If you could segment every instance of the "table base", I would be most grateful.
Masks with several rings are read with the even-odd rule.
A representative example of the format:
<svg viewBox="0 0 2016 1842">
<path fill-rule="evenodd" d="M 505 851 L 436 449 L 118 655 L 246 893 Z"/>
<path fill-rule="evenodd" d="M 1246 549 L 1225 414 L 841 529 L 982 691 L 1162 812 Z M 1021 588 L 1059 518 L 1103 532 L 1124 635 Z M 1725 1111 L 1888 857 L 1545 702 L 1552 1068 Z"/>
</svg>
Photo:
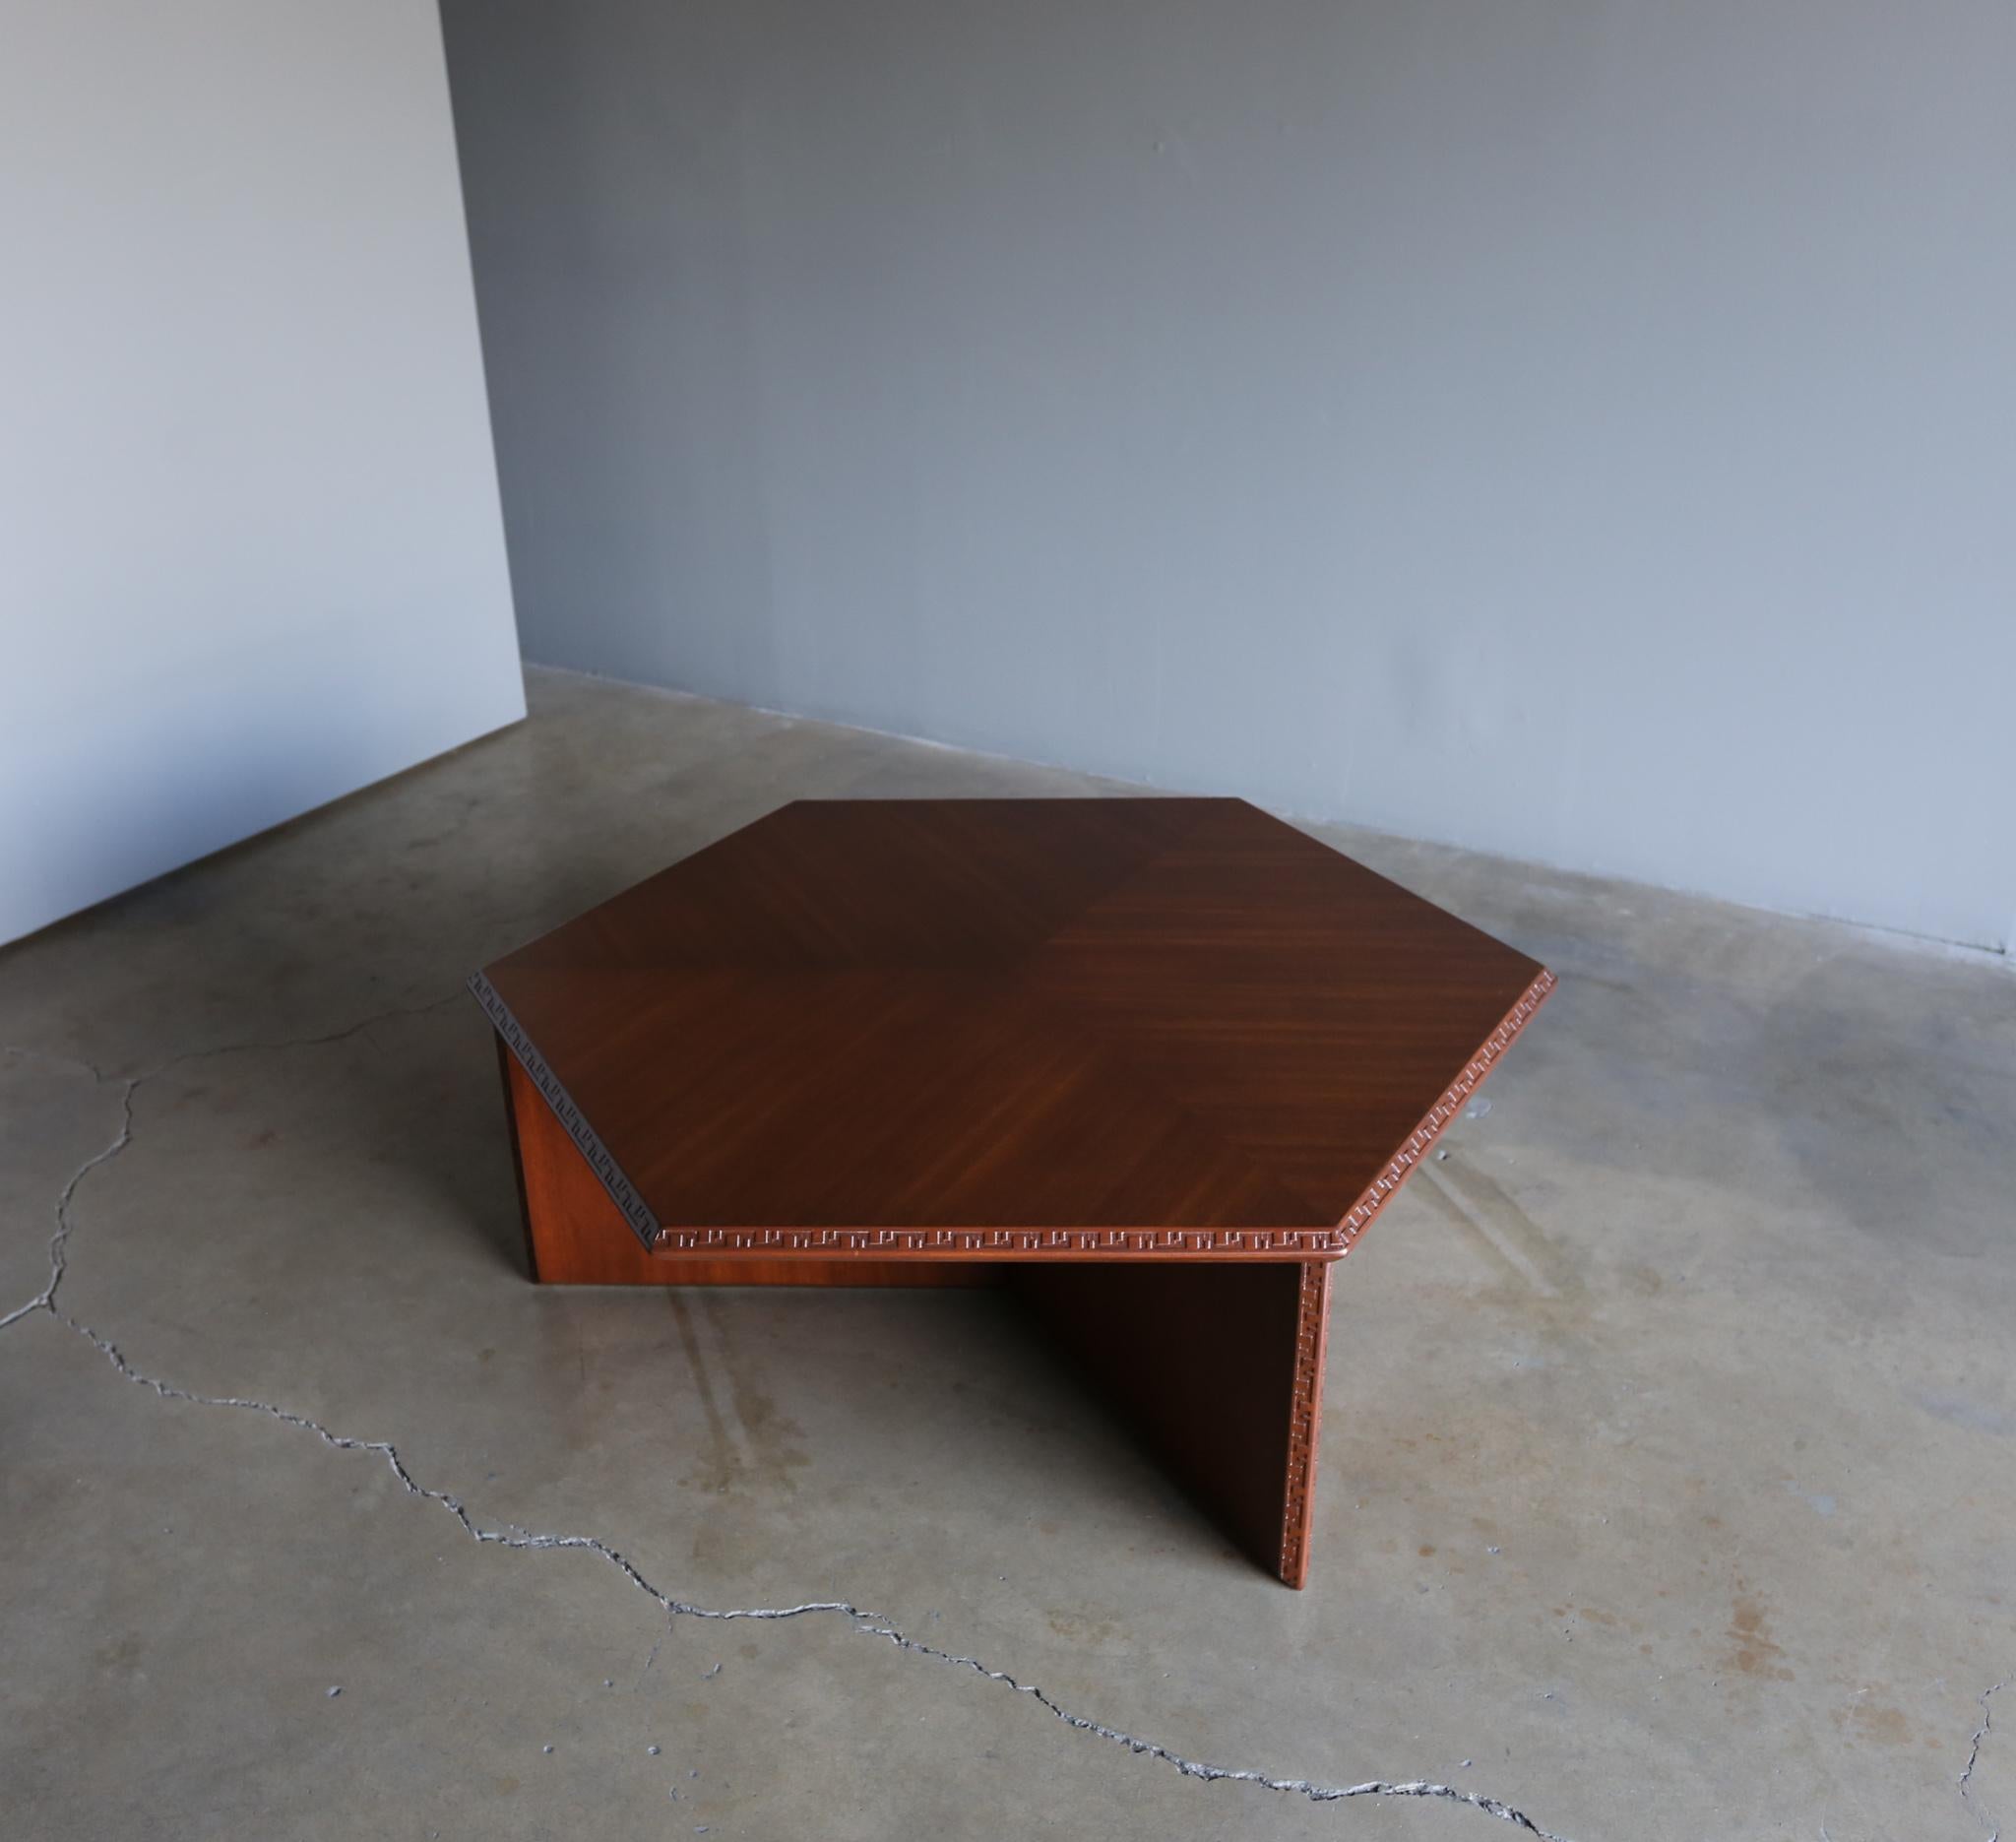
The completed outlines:
<svg viewBox="0 0 2016 1842">
<path fill-rule="evenodd" d="M 663 1253 L 647 1251 L 557 1116 L 500 1039 L 499 1049 L 532 1276 L 540 1283 L 600 1285 L 1005 1286 L 1027 1304 L 1052 1343 L 1140 1434 L 1169 1472 L 1242 1550 L 1292 1588 L 1306 1583 L 1326 1344 L 1331 1260 L 967 1257 L 933 1253 L 907 1257 Z"/>
</svg>

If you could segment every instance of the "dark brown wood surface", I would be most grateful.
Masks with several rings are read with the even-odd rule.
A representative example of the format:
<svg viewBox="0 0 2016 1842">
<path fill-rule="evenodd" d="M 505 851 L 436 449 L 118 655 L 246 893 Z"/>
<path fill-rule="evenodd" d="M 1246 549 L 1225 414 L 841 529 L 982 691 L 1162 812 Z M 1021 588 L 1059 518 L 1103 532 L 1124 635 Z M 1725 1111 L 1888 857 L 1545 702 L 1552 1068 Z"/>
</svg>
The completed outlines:
<svg viewBox="0 0 2016 1842">
<path fill-rule="evenodd" d="M 718 1256 L 1118 1258 L 1141 1254 L 1305 1259 L 1341 1254 L 1494 1061 L 1553 983 L 1539 964 L 1242 801 L 1177 799 L 798 801 L 719 842 L 486 969 L 491 1016 L 574 1125 L 574 1134 L 661 1252 Z"/>
<path fill-rule="evenodd" d="M 500 1046 L 508 1124 L 518 1176 L 529 1272 L 543 1284 L 695 1286 L 726 1285 L 969 1287 L 999 1283 L 1006 1267 L 986 1261 L 830 1259 L 799 1253 L 769 1259 L 744 1255 L 720 1259 L 645 1249 L 553 1112 L 532 1084 L 522 1065 Z"/>
</svg>

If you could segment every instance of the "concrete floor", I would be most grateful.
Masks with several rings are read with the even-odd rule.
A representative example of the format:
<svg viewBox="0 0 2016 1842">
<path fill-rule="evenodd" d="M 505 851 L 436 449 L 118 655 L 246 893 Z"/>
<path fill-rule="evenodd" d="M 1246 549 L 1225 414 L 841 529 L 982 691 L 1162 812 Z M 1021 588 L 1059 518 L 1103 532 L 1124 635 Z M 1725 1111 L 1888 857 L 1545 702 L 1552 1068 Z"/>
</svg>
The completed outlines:
<svg viewBox="0 0 2016 1842">
<path fill-rule="evenodd" d="M 3 1827 L 18 1837 L 914 1837 L 1457 1838 L 1502 1832 L 1500 1804 L 1573 1842 L 1982 1837 L 2016 1817 L 2016 1737 L 1976 1740 L 2016 1658 L 2016 979 L 2002 963 L 1343 830 L 1320 834 L 1548 962 L 1564 983 L 1486 1093 L 1339 1273 L 1312 1588 L 1293 1595 L 1236 1557 L 982 1294 L 540 1292 L 525 1282 L 487 1026 L 460 986 L 466 971 L 790 795 L 1096 792 L 1084 778 L 540 672 L 529 723 L 0 954 L 0 1382 Z M 1208 1781 L 1168 1755 L 1303 1785 Z"/>
</svg>

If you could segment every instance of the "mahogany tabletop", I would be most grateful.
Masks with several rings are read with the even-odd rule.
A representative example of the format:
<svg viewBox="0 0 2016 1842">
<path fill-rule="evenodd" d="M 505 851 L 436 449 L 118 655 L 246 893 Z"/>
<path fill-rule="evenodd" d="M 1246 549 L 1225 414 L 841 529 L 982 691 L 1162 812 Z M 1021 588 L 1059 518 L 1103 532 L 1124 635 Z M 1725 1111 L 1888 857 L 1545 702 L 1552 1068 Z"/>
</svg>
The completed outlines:
<svg viewBox="0 0 2016 1842">
<path fill-rule="evenodd" d="M 648 1248 L 663 1251 L 1037 1257 L 1332 1258 L 1345 1250 L 1553 985 L 1535 961 L 1242 800 L 1151 798 L 824 800 L 792 802 L 605 902 L 473 976 L 472 988 Z"/>
</svg>

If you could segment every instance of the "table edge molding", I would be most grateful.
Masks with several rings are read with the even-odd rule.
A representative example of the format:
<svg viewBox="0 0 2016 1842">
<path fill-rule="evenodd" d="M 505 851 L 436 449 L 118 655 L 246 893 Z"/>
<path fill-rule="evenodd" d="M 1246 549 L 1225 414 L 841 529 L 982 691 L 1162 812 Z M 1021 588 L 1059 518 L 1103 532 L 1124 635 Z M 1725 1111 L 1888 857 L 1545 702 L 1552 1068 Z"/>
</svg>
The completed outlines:
<svg viewBox="0 0 2016 1842">
<path fill-rule="evenodd" d="M 1380 1209 L 1390 1200 L 1449 1122 L 1458 1115 L 1469 1099 L 1558 984 L 1555 975 L 1544 966 L 1383 1171 L 1340 1222 L 1332 1239 L 1332 1252 L 1347 1252 Z"/>
<path fill-rule="evenodd" d="M 500 1037 L 570 1136 L 648 1253 L 658 1248 L 662 1232 L 658 1220 L 610 1154 L 486 976 L 480 970 L 471 974 L 466 983 Z"/>
<path fill-rule="evenodd" d="M 1307 1574 L 1327 1336 L 1329 1262 L 1304 1263 L 1298 1285 L 1294 1367 L 1291 1393 L 1289 1435 L 1278 1571 L 1285 1582 L 1299 1589 Z"/>
</svg>

